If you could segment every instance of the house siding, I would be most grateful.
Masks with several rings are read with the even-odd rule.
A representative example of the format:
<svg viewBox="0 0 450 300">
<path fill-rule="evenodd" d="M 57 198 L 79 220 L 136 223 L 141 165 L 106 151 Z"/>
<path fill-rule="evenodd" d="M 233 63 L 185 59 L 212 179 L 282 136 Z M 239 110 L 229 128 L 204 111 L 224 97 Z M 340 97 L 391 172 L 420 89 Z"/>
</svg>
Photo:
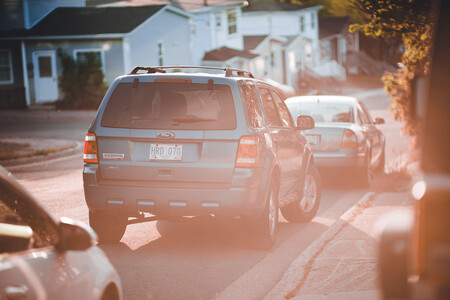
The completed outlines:
<svg viewBox="0 0 450 300">
<path fill-rule="evenodd" d="M 129 59 L 129 63 L 132 67 L 137 66 L 155 66 L 159 65 L 158 43 L 162 43 L 164 48 L 164 52 L 163 56 L 165 65 L 180 65 L 191 64 L 191 31 L 189 19 L 183 16 L 167 11 L 165 11 L 160 14 L 146 21 L 133 31 L 128 37 L 131 56 Z M 128 73 L 131 70 L 123 70 Z"/>
<path fill-rule="evenodd" d="M 24 82 L 23 77 L 23 67 L 21 53 L 21 47 L 20 42 L 14 41 L 7 42 L 3 41 L 0 44 L 0 49 L 9 50 L 11 55 L 12 63 L 13 82 L 6 84 L 0 84 L 0 109 L 21 109 L 26 108 L 26 103 Z"/>
<path fill-rule="evenodd" d="M 193 49 L 192 53 L 193 57 L 193 63 L 197 65 L 202 64 L 202 60 L 206 52 L 223 47 L 224 46 L 234 49 L 243 50 L 243 38 L 241 26 L 242 12 L 240 7 L 236 7 L 234 8 L 216 8 L 198 12 L 193 12 L 194 16 L 192 21 L 196 27 L 196 34 L 193 40 Z M 232 34 L 229 34 L 228 29 L 228 20 L 227 15 L 229 10 L 236 12 L 236 32 Z M 220 27 L 217 26 L 216 17 L 220 18 Z"/>
</svg>

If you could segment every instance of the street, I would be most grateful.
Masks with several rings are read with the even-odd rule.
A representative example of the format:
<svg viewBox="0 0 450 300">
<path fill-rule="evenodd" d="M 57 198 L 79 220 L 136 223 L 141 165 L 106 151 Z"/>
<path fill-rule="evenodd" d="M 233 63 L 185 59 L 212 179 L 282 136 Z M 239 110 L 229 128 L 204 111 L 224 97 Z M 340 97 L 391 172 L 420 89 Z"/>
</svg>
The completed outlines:
<svg viewBox="0 0 450 300">
<path fill-rule="evenodd" d="M 343 177 L 324 173 L 322 199 L 318 213 L 312 222 L 304 224 L 289 223 L 280 216 L 279 234 L 275 245 L 271 251 L 260 251 L 247 248 L 240 220 L 234 219 L 195 218 L 181 222 L 160 221 L 129 225 L 120 243 L 115 245 L 100 245 L 118 271 L 122 281 L 125 299 L 205 299 L 220 298 L 225 290 L 229 293 L 234 294 L 230 289 L 245 290 L 245 299 L 261 299 L 276 285 L 292 262 L 297 257 L 350 208 L 371 190 L 357 189 Z M 35 196 L 57 217 L 65 216 L 88 223 L 88 212 L 84 199 L 82 180 L 82 148 L 79 153 L 49 161 L 9 168 L 23 185 Z M 386 172 L 406 161 L 409 144 L 408 137 L 400 135 L 401 123 L 392 120 L 391 113 L 388 109 L 391 99 L 382 91 L 371 93 L 362 93 L 360 98 L 367 106 L 373 117 L 383 117 L 387 124 L 377 126 L 386 135 Z M 89 125 L 89 120 L 70 120 L 26 121 L 9 120 L 0 122 L 0 136 L 20 136 L 59 139 L 69 139 L 82 142 Z M 375 269 L 365 275 L 367 280 L 361 282 L 366 288 L 377 290 Z"/>
</svg>

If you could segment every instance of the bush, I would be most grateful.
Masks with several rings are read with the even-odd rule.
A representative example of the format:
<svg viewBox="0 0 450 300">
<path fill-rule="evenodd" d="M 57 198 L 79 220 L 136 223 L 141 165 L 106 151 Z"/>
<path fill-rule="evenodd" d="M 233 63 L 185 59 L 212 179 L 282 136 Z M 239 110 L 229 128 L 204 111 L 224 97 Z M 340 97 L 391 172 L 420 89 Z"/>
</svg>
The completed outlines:
<svg viewBox="0 0 450 300">
<path fill-rule="evenodd" d="M 107 87 L 104 81 L 104 75 L 101 67 L 101 63 L 95 53 L 85 53 L 82 60 L 75 61 L 71 56 L 64 54 L 61 59 L 62 67 L 62 74 L 60 77 L 59 84 L 63 94 L 63 98 L 56 102 L 56 109 L 97 109 L 107 89 Z"/>
</svg>

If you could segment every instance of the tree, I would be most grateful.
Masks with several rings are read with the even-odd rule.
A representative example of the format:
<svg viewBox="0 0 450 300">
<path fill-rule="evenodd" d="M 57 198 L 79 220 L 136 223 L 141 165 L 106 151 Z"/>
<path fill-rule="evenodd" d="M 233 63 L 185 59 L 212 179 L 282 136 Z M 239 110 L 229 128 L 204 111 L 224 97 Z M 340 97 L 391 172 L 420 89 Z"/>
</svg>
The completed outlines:
<svg viewBox="0 0 450 300">
<path fill-rule="evenodd" d="M 61 58 L 62 70 L 62 74 L 60 78 L 60 87 L 63 93 L 63 99 L 57 102 L 57 109 L 97 109 L 107 89 L 106 85 L 104 82 L 104 75 L 101 66 L 101 62 L 98 58 L 95 53 L 84 53 L 83 59 L 77 60 L 67 54 L 63 54 Z"/>
<path fill-rule="evenodd" d="M 433 18 L 431 14 L 431 1 L 427 0 L 353 0 L 354 5 L 365 15 L 365 21 L 360 24 L 355 24 L 350 27 L 351 31 L 361 31 L 368 36 L 386 38 L 401 38 L 403 50 L 399 67 L 396 73 L 386 73 L 382 78 L 386 90 L 394 101 L 390 108 L 393 113 L 394 120 L 399 120 L 403 122 L 403 132 L 413 137 L 417 136 L 418 126 L 417 121 L 411 116 L 411 83 L 415 76 L 420 75 L 427 75 L 430 67 L 431 35 L 433 23 Z"/>
</svg>

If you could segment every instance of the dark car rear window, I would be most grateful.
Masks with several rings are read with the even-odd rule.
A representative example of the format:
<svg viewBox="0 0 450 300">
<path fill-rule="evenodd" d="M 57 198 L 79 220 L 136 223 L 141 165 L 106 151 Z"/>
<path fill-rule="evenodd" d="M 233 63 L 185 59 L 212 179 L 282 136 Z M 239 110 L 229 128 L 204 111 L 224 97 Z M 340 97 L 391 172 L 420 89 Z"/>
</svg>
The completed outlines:
<svg viewBox="0 0 450 300">
<path fill-rule="evenodd" d="M 117 85 L 108 102 L 101 122 L 102 126 L 109 127 L 140 129 L 177 129 L 184 130 L 195 129 L 216 130 L 235 129 L 236 121 L 233 98 L 229 85 L 215 84 L 211 86 L 207 84 L 190 83 L 156 82 L 152 83 L 146 82 L 133 87 L 133 83 L 121 83 Z"/>
</svg>

